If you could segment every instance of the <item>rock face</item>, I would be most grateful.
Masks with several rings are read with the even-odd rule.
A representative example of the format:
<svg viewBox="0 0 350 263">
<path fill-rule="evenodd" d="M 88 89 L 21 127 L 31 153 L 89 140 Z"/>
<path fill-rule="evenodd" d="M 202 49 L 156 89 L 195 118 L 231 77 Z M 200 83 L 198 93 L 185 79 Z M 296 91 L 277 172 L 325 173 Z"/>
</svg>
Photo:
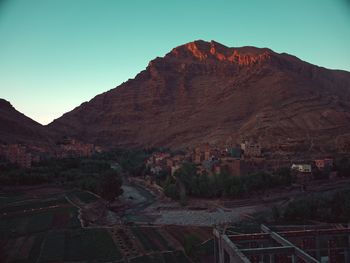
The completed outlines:
<svg viewBox="0 0 350 263">
<path fill-rule="evenodd" d="M 343 137 L 350 133 L 350 73 L 338 70 L 330 70 L 307 63 L 291 55 L 275 53 L 271 50 L 252 47 L 230 48 L 216 42 L 195 41 L 175 48 L 163 58 L 157 58 L 151 61 L 146 69 L 132 79 L 109 91 L 99 95 L 64 115 L 50 124 L 49 128 L 64 134 L 105 146 L 122 147 L 137 147 L 166 146 L 176 148 L 195 145 L 203 142 L 218 143 L 236 142 L 243 138 L 253 138 L 272 148 L 292 141 L 307 145 L 312 149 L 325 151 L 334 146 L 338 137 Z"/>
<path fill-rule="evenodd" d="M 19 112 L 7 101 L 3 99 L 0 99 L 0 143 L 20 143 L 34 145 L 51 144 L 51 137 L 45 127 L 29 118 L 23 114 Z"/>
</svg>

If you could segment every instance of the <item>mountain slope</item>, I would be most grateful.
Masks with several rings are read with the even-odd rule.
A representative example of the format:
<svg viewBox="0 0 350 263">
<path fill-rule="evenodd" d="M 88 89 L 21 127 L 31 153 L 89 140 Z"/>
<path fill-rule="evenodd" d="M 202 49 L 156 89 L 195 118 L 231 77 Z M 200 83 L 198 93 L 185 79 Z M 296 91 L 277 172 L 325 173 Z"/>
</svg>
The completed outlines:
<svg viewBox="0 0 350 263">
<path fill-rule="evenodd" d="M 33 145 L 47 144 L 51 142 L 48 132 L 45 127 L 29 118 L 23 114 L 19 112 L 7 101 L 3 99 L 0 99 L 0 143 L 21 143 Z"/>
<path fill-rule="evenodd" d="M 50 124 L 49 128 L 65 134 L 106 146 L 133 147 L 165 146 L 174 147 L 192 146 L 204 142 L 218 143 L 235 142 L 243 138 L 254 138 L 271 147 L 275 147 L 284 142 L 293 140 L 317 149 L 327 142 L 327 147 L 332 147 L 339 136 L 347 136 L 350 130 L 350 72 L 330 70 L 312 65 L 287 54 L 278 54 L 270 50 L 252 47 L 230 48 L 216 42 L 195 41 L 175 48 L 163 58 L 157 58 L 151 61 L 146 69 L 138 74 L 135 78 L 124 83 L 116 88 L 97 96 L 90 101 L 81 105 Z"/>
</svg>

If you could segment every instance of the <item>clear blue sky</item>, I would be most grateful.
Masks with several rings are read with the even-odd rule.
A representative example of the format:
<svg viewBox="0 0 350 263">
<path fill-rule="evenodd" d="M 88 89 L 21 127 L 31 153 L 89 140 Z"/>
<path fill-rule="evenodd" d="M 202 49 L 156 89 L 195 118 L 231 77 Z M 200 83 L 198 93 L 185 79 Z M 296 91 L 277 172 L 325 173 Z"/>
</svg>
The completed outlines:
<svg viewBox="0 0 350 263">
<path fill-rule="evenodd" d="M 108 90 L 133 77 L 147 66 L 148 62 L 157 56 L 163 56 L 174 47 L 197 39 L 215 40 L 231 47 L 249 45 L 271 48 L 277 52 L 287 52 L 311 63 L 323 66 L 328 68 L 350 70 L 350 0 L 210 0 L 83 0 L 0 0 L 0 97 L 9 100 L 17 109 L 38 122 L 46 124 L 70 110 L 100 93 Z"/>
</svg>

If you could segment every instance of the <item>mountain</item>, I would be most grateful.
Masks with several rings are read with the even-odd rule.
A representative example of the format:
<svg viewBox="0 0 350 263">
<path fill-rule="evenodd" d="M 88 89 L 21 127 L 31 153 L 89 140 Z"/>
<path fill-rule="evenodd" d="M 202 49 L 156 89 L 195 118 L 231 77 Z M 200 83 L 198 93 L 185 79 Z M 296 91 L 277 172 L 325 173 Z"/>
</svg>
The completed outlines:
<svg viewBox="0 0 350 263">
<path fill-rule="evenodd" d="M 19 143 L 33 145 L 51 144 L 51 136 L 46 128 L 23 114 L 19 112 L 7 101 L 3 99 L 0 99 L 0 143 Z"/>
<path fill-rule="evenodd" d="M 101 145 L 113 147 L 139 147 L 162 146 L 177 148 L 195 145 L 206 142 L 218 144 L 238 142 L 244 138 L 253 139 L 272 149 L 279 149 L 283 146 L 300 150 L 323 151 L 333 150 L 339 141 L 348 140 L 350 132 L 350 72 L 327 69 L 310 64 L 285 53 L 279 54 L 267 48 L 246 47 L 230 48 L 214 41 L 208 42 L 198 40 L 175 48 L 162 58 L 158 57 L 150 62 L 146 69 L 130 80 L 111 90 L 99 95 L 52 122 L 48 127 L 65 135 L 72 136 Z"/>
</svg>

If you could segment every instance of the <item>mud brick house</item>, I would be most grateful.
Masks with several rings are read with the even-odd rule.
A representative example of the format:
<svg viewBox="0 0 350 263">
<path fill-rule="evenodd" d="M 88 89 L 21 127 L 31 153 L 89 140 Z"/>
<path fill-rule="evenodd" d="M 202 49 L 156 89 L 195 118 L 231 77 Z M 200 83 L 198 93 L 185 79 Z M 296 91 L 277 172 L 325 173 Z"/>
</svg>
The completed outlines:
<svg viewBox="0 0 350 263">
<path fill-rule="evenodd" d="M 262 158 L 257 159 L 255 158 L 244 160 L 238 159 L 231 157 L 224 157 L 226 158 L 221 158 L 221 164 L 220 162 L 221 171 L 225 171 L 229 173 L 230 175 L 235 176 L 242 176 L 261 171 L 265 171 L 265 160 Z"/>
<path fill-rule="evenodd" d="M 147 159 L 146 163 L 147 165 L 151 165 L 162 164 L 160 163 L 166 164 L 170 155 L 169 153 L 158 152 L 156 153 L 155 153 Z"/>
<path fill-rule="evenodd" d="M 200 164 L 202 160 L 203 160 L 201 151 L 200 147 L 196 147 L 194 150 L 194 152 L 192 160 L 195 164 Z"/>
<path fill-rule="evenodd" d="M 241 149 L 243 152 L 245 156 L 257 157 L 262 155 L 260 154 L 262 153 L 260 144 L 249 141 L 243 141 L 245 142 L 241 143 Z"/>
<path fill-rule="evenodd" d="M 88 157 L 92 155 L 95 151 L 95 147 L 93 144 L 85 143 L 79 141 L 74 139 L 68 138 L 65 139 L 59 143 L 59 148 L 56 152 L 56 157 L 59 158 L 74 157 L 78 156 L 83 157 Z"/>
<path fill-rule="evenodd" d="M 206 144 L 201 145 L 194 148 L 194 150 L 192 154 L 192 162 L 196 164 L 201 164 L 203 161 L 208 160 L 211 156 L 212 155 L 210 146 L 207 142 Z"/>
<path fill-rule="evenodd" d="M 241 148 L 237 147 L 232 147 L 234 148 L 229 148 L 228 151 L 230 156 L 234 158 L 239 159 L 241 158 L 242 152 Z"/>
<path fill-rule="evenodd" d="M 16 164 L 22 167 L 29 168 L 31 167 L 32 161 L 32 154 L 28 152 L 26 147 L 22 145 L 16 144 L 12 144 L 5 147 L 4 152 L 5 158 L 11 163 Z"/>
<path fill-rule="evenodd" d="M 212 169 L 214 174 L 220 174 L 221 172 L 221 167 L 219 163 L 218 164 L 214 164 Z"/>
<path fill-rule="evenodd" d="M 318 159 L 314 160 L 315 164 L 315 165 L 319 170 L 323 170 L 328 168 L 332 168 L 333 167 L 333 163 L 334 163 L 332 158 L 326 158 L 324 159 Z"/>
</svg>

